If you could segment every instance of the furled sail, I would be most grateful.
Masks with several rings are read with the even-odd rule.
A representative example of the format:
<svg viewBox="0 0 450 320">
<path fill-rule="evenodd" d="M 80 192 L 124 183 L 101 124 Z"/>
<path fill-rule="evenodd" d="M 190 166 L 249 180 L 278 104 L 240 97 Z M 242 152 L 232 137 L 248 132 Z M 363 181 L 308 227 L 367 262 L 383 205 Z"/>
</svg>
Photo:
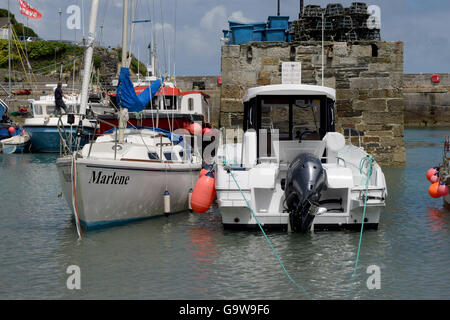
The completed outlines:
<svg viewBox="0 0 450 320">
<path fill-rule="evenodd" d="M 161 85 L 161 80 L 159 79 L 157 80 L 137 96 L 133 84 L 130 79 L 130 72 L 128 68 L 122 67 L 120 72 L 118 84 L 117 89 L 117 96 L 116 98 L 118 105 L 124 108 L 127 108 L 129 112 L 139 112 L 143 110 L 148 104 L 158 91 Z"/>
</svg>

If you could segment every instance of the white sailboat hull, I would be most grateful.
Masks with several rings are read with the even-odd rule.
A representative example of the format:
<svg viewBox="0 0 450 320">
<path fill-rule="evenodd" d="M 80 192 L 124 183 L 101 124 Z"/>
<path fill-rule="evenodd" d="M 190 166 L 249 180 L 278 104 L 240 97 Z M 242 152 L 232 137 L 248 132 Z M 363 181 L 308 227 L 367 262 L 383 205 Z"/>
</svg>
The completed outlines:
<svg viewBox="0 0 450 320">
<path fill-rule="evenodd" d="M 197 180 L 200 167 L 187 164 L 171 165 L 170 170 L 165 170 L 167 164 L 159 163 L 110 160 L 102 160 L 76 159 L 76 190 L 73 190 L 72 175 L 72 157 L 58 158 L 57 166 L 63 188 L 63 192 L 68 204 L 72 211 L 77 210 L 78 215 L 81 225 L 88 229 L 161 216 L 165 215 L 164 202 L 164 194 L 166 187 L 170 194 L 170 213 L 178 213 L 189 209 L 188 196 L 189 190 Z"/>
</svg>

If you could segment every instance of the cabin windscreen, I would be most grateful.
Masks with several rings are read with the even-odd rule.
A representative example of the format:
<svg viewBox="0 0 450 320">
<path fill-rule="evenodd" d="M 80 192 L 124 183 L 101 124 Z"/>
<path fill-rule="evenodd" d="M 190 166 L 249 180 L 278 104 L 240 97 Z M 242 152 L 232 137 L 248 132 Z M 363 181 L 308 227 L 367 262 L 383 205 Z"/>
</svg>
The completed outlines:
<svg viewBox="0 0 450 320">
<path fill-rule="evenodd" d="M 323 138 L 327 132 L 335 130 L 334 125 L 334 100 L 322 96 L 259 96 L 245 103 L 244 108 L 244 130 L 253 129 L 257 130 L 257 132 L 261 129 L 279 129 L 279 140 L 319 140 Z"/>
</svg>

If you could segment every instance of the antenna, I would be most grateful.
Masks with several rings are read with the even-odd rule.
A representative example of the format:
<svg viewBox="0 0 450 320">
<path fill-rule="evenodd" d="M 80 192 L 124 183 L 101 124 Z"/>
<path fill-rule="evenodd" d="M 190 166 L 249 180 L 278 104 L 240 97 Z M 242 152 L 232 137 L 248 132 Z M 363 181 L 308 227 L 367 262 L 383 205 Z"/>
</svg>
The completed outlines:
<svg viewBox="0 0 450 320">
<path fill-rule="evenodd" d="M 322 10 L 322 86 L 324 86 L 324 13 Z"/>
<path fill-rule="evenodd" d="M 280 16 L 280 0 L 278 0 L 277 3 L 277 16 Z"/>
</svg>

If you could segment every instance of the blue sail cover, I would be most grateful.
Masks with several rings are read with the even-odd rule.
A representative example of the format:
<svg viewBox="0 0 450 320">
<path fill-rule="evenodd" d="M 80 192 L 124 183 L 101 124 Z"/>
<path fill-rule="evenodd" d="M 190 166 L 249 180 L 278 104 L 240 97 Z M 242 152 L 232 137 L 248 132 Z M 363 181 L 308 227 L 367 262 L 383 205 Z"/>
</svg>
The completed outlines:
<svg viewBox="0 0 450 320">
<path fill-rule="evenodd" d="M 120 72 L 118 84 L 117 88 L 117 92 L 116 101 L 120 107 L 127 108 L 129 112 L 139 112 L 143 110 L 158 91 L 161 85 L 161 80 L 157 79 L 153 84 L 138 95 L 136 93 L 133 84 L 130 79 L 130 73 L 128 68 L 122 67 Z"/>
</svg>

